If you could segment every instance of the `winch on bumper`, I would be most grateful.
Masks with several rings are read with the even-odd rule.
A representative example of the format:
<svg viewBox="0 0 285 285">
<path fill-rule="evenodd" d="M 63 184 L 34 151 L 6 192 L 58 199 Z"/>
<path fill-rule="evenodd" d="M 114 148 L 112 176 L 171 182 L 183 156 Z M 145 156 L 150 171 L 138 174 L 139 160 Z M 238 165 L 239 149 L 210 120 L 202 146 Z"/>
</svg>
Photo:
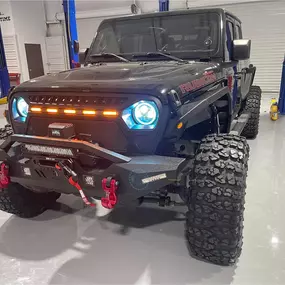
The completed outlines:
<svg viewBox="0 0 285 285">
<path fill-rule="evenodd" d="M 13 134 L 0 144 L 0 160 L 3 166 L 1 169 L 2 178 L 8 178 L 9 181 L 21 184 L 26 187 L 38 191 L 42 189 L 51 190 L 62 193 L 77 194 L 77 196 L 79 192 L 85 203 L 92 206 L 87 197 L 93 197 L 101 199 L 103 206 L 110 208 L 114 207 L 117 203 L 124 204 L 155 191 L 175 182 L 185 159 L 183 158 L 156 156 L 157 155 L 128 157 L 111 151 L 92 143 L 83 140 L 21 135 Z M 91 167 L 82 164 L 82 155 L 85 160 L 84 154 L 86 157 L 93 157 L 95 164 Z M 5 170 L 10 169 L 2 173 L 5 165 Z"/>
</svg>

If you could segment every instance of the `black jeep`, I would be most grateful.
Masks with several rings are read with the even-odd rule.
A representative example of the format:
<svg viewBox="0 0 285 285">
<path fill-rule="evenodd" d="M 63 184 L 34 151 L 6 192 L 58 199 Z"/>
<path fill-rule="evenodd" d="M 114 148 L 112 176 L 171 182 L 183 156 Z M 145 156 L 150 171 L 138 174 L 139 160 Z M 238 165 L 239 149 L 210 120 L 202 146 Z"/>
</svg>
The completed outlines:
<svg viewBox="0 0 285 285">
<path fill-rule="evenodd" d="M 30 80 L 15 88 L 9 95 L 9 111 L 6 116 L 10 124 L 0 131 L 2 140 L 0 147 L 1 175 L 0 209 L 23 217 L 30 217 L 40 214 L 57 200 L 61 193 L 79 195 L 87 205 L 94 206 L 94 199 L 100 199 L 103 206 L 110 209 L 118 205 L 125 206 L 143 202 L 149 198 L 156 198 L 161 206 L 171 204 L 169 193 L 178 193 L 188 207 L 186 227 L 186 234 L 190 250 L 194 256 L 217 264 L 228 265 L 236 261 L 241 252 L 246 181 L 249 153 L 249 149 L 246 138 L 255 138 L 258 132 L 261 94 L 261 88 L 252 85 L 256 68 L 248 63 L 251 42 L 242 38 L 241 22 L 237 17 L 221 9 L 203 9 L 149 14 L 105 20 L 100 26 L 96 36 L 86 54 L 85 67 L 66 71 Z"/>
</svg>

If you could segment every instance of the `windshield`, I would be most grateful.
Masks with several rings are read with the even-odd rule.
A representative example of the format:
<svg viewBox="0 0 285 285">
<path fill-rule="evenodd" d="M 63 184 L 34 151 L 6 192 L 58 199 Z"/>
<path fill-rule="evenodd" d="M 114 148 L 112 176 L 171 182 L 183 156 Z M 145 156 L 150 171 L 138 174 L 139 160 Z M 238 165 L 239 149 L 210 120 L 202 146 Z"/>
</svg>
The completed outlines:
<svg viewBox="0 0 285 285">
<path fill-rule="evenodd" d="M 118 19 L 103 23 L 99 28 L 97 35 L 92 45 L 89 54 L 114 53 L 129 59 L 134 55 L 139 54 L 144 54 L 154 52 L 163 52 L 171 54 L 184 59 L 199 58 L 208 58 L 215 55 L 219 49 L 220 32 L 219 25 L 219 15 L 215 13 L 199 13 L 195 14 L 187 13 L 188 14 L 169 15 L 137 19 L 138 18 Z"/>
</svg>

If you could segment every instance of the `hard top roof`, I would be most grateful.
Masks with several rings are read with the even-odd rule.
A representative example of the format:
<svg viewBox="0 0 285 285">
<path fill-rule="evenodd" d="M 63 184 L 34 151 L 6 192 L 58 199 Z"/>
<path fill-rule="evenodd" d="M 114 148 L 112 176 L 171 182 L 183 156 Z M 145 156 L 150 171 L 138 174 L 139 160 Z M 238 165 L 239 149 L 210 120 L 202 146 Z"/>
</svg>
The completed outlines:
<svg viewBox="0 0 285 285">
<path fill-rule="evenodd" d="M 178 10 L 163 12 L 157 12 L 140 14 L 113 18 L 104 20 L 102 23 L 106 23 L 111 22 L 124 20 L 131 19 L 141 19 L 151 17 L 158 17 L 165 16 L 170 15 L 168 16 L 175 15 L 182 15 L 196 13 L 202 13 L 211 12 L 220 14 L 224 14 L 228 15 L 236 20 L 241 23 L 241 20 L 236 16 L 230 12 L 226 11 L 225 9 L 219 8 L 194 8 L 196 9 Z"/>
</svg>

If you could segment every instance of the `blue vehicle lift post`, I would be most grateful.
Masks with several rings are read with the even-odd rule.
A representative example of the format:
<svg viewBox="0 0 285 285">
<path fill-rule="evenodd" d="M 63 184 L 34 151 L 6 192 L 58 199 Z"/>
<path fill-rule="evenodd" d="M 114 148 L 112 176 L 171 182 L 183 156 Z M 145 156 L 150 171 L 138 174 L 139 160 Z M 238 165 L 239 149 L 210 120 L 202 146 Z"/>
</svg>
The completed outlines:
<svg viewBox="0 0 285 285">
<path fill-rule="evenodd" d="M 10 87 L 10 81 L 9 76 L 6 59 L 5 53 L 3 40 L 1 28 L 0 29 L 0 85 L 1 91 L 0 89 L 1 94 L 0 97 L 2 98 L 7 97 Z"/>
<path fill-rule="evenodd" d="M 159 0 L 159 10 L 160 12 L 165 11 L 169 11 L 169 0 Z"/>
<path fill-rule="evenodd" d="M 278 109 L 281 115 L 285 115 L 285 55 L 284 57 L 283 66 L 281 80 L 280 94 L 279 96 Z"/>
<path fill-rule="evenodd" d="M 63 0 L 63 6 L 65 19 L 66 31 L 68 46 L 70 68 L 76 68 L 79 61 L 79 57 L 74 48 L 75 47 L 75 43 L 78 42 L 78 38 L 76 20 L 76 13 L 75 0 Z"/>
</svg>

